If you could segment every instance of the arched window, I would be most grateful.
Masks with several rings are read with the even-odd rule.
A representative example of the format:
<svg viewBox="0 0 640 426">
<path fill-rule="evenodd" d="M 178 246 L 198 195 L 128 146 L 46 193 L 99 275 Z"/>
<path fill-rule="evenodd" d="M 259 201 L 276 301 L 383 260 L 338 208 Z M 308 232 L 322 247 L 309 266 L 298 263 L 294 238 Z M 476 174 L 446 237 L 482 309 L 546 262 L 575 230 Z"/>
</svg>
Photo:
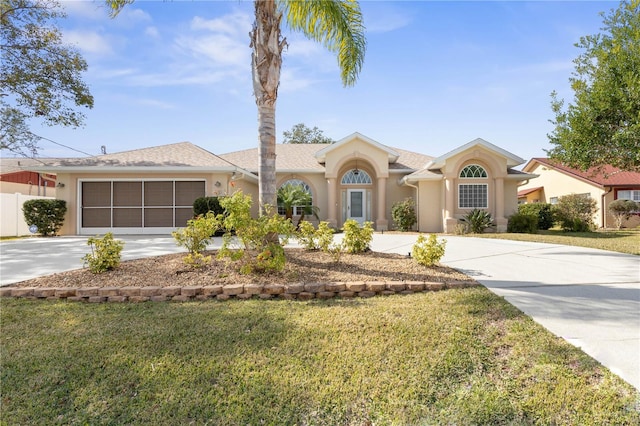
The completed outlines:
<svg viewBox="0 0 640 426">
<path fill-rule="evenodd" d="M 341 184 L 346 185 L 354 185 L 358 184 L 363 185 L 368 185 L 372 183 L 372 180 L 368 173 L 363 170 L 357 169 L 352 169 L 343 175 L 341 182 Z"/>
<path fill-rule="evenodd" d="M 464 209 L 484 209 L 488 208 L 488 185 L 485 183 L 465 183 L 458 185 L 458 207 Z M 462 179 L 478 179 L 487 178 L 487 172 L 482 166 L 475 164 L 470 164 L 463 168 L 458 176 Z"/>
<path fill-rule="evenodd" d="M 487 178 L 487 172 L 482 166 L 474 164 L 470 164 L 463 168 L 459 176 L 461 178 Z"/>
<path fill-rule="evenodd" d="M 303 209 L 307 208 L 313 204 L 313 195 L 311 189 L 309 185 L 303 181 L 299 179 L 289 179 L 282 184 L 278 192 L 278 214 L 282 215 L 286 215 L 286 206 L 281 202 L 280 197 L 280 189 L 288 185 L 293 186 L 298 186 L 303 189 L 303 191 L 309 194 L 309 203 L 305 205 L 295 205 L 291 206 L 293 209 L 292 213 L 294 216 L 298 216 L 302 214 L 304 210 Z"/>
</svg>

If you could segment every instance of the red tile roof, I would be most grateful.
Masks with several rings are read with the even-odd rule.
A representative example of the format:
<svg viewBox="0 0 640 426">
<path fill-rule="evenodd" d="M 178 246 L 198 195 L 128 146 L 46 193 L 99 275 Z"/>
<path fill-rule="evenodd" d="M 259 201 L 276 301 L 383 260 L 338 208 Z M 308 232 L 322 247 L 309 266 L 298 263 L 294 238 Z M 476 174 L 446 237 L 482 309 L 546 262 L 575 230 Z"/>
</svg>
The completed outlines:
<svg viewBox="0 0 640 426">
<path fill-rule="evenodd" d="M 526 170 L 529 165 L 534 161 L 565 173 L 601 186 L 613 186 L 640 185 L 640 173 L 636 172 L 624 171 L 615 167 L 607 165 L 600 169 L 595 168 L 591 168 L 585 171 L 569 167 L 553 161 L 547 158 L 532 158 L 524 169 Z"/>
</svg>

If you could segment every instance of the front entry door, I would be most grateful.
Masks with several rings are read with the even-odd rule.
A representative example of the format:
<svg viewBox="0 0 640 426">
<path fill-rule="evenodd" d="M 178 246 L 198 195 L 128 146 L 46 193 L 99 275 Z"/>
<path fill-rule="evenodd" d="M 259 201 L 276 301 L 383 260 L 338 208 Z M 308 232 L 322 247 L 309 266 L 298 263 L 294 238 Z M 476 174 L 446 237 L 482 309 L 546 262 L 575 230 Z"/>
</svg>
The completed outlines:
<svg viewBox="0 0 640 426">
<path fill-rule="evenodd" d="M 365 190 L 357 189 L 348 189 L 348 204 L 347 208 L 348 214 L 348 218 L 355 220 L 361 225 L 365 222 L 365 218 L 366 194 Z"/>
</svg>

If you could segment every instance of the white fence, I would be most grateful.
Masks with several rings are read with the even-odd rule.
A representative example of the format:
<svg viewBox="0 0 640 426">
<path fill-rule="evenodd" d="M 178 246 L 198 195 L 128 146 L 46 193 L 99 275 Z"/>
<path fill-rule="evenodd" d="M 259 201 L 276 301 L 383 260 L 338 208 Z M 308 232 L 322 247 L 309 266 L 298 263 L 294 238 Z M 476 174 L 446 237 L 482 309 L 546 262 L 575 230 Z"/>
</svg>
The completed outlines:
<svg viewBox="0 0 640 426">
<path fill-rule="evenodd" d="M 31 196 L 18 193 L 12 194 L 0 193 L 0 236 L 4 237 L 15 236 L 30 235 L 29 229 L 24 219 L 24 215 L 22 210 L 23 202 L 34 199 L 51 199 L 54 197 Z"/>
</svg>

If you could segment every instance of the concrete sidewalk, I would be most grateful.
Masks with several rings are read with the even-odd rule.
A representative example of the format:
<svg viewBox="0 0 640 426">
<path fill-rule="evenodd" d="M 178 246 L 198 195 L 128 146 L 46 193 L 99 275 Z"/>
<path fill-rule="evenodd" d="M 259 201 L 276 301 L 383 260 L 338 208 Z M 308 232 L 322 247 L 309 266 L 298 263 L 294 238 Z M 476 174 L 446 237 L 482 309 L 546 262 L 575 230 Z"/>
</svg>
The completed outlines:
<svg viewBox="0 0 640 426">
<path fill-rule="evenodd" d="M 592 249 L 568 246 L 466 237 L 447 236 L 446 254 L 442 263 L 466 273 L 520 309 L 550 331 L 579 347 L 628 382 L 640 390 L 640 257 Z M 87 237 L 59 237 L 55 238 L 32 238 L 0 242 L 0 286 L 40 276 L 83 267 L 81 257 L 90 250 L 86 243 Z M 123 253 L 123 260 L 185 251 L 169 236 L 124 236 L 125 245 Z M 415 234 L 375 234 L 372 246 L 373 251 L 408 254 L 417 238 Z M 219 248 L 220 238 L 216 238 L 210 248 Z"/>
</svg>

